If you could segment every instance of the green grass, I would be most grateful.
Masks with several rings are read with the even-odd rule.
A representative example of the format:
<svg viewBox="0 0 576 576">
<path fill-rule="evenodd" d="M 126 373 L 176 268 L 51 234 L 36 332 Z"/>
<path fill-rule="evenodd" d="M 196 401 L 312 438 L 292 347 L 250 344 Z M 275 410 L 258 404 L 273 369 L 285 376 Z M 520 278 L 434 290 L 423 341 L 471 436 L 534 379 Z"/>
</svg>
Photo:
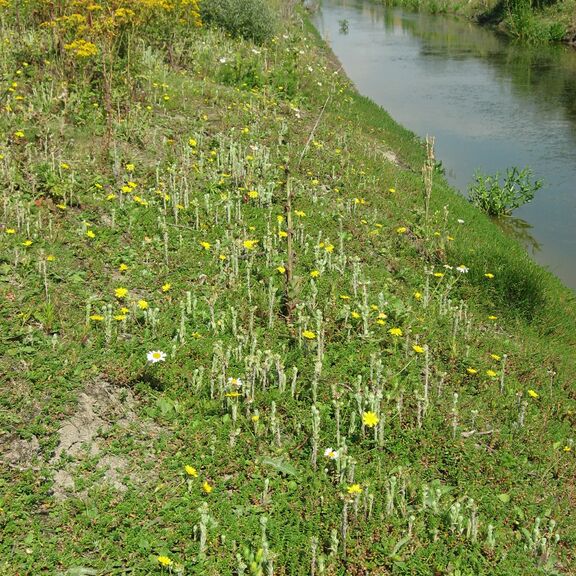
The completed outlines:
<svg viewBox="0 0 576 576">
<path fill-rule="evenodd" d="M 428 220 L 425 216 L 421 168 L 426 159 L 423 143 L 351 87 L 313 31 L 296 12 L 273 41 L 257 46 L 210 29 L 194 30 L 166 53 L 159 43 L 140 36 L 131 75 L 116 75 L 109 121 L 97 76 L 87 79 L 80 69 L 65 78 L 46 30 L 5 17 L 0 62 L 5 112 L 0 118 L 2 204 L 0 282 L 2 301 L 0 421 L 1 574 L 101 574 L 312 574 L 500 575 L 574 573 L 576 528 L 572 512 L 575 497 L 574 294 L 526 257 L 523 250 L 435 174 Z M 165 351 L 167 359 L 151 366 L 145 357 L 152 349 Z M 366 411 L 380 417 L 374 430 L 360 424 Z M 287 189 L 291 190 L 293 229 L 286 227 Z M 327 447 L 340 452 L 336 461 L 323 456 Z M 293 266 L 284 233 L 292 234 Z M 164 569 L 157 558 L 165 556 L 174 563 Z M 361 494 L 347 492 L 356 483 Z"/>
</svg>

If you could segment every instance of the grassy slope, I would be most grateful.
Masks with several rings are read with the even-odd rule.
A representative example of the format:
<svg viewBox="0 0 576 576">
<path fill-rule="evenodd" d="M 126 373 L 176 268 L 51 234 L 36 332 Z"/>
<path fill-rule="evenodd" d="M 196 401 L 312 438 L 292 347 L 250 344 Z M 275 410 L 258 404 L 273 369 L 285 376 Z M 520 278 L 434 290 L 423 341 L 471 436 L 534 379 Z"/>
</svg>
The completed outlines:
<svg viewBox="0 0 576 576">
<path fill-rule="evenodd" d="M 145 49 L 133 78 L 119 80 L 113 143 L 107 151 L 102 103 L 77 77 L 65 83 L 56 65 L 42 62 L 50 40 L 41 30 L 23 34 L 7 22 L 1 56 L 2 77 L 11 111 L 2 116 L 2 360 L 0 446 L 5 463 L 0 478 L 1 574 L 53 574 L 84 565 L 101 574 L 161 574 L 158 555 L 166 555 L 187 574 L 231 574 L 262 546 L 264 569 L 279 574 L 309 574 L 313 555 L 317 558 L 316 574 L 499 574 L 574 573 L 576 529 L 571 512 L 575 498 L 574 296 L 532 262 L 488 220 L 435 176 L 429 221 L 425 222 L 421 168 L 426 156 L 421 143 L 374 104 L 356 94 L 333 68 L 314 34 L 301 34 L 298 19 L 274 42 L 260 48 L 208 30 L 199 30 L 185 47 L 173 47 L 171 68 L 160 50 Z M 286 248 L 285 167 L 289 167 L 294 217 L 295 280 L 285 289 Z M 62 430 L 68 422 L 92 432 L 72 446 L 62 451 Z M 555 520 L 551 546 L 529 542 L 538 516 L 544 535 Z M 146 367 L 146 352 L 157 348 L 169 353 L 165 363 Z M 376 411 L 381 423 L 374 431 L 359 425 L 364 411 Z M 313 466 L 315 405 L 319 415 L 317 466 Z M 281 315 L 287 301 L 297 304 L 289 322 Z M 322 457 L 327 446 L 341 451 L 335 462 Z M 429 346 L 429 362 L 412 345 Z M 352 484 L 361 484 L 362 495 L 347 494 Z M 230 377 L 244 382 L 236 397 Z M 130 290 L 123 300 L 114 295 L 120 286 Z M 186 475 L 185 465 L 196 467 L 199 477 Z M 444 267 L 467 265 L 467 275 Z M 341 532 L 346 511 L 346 547 Z M 136 192 L 120 192 L 130 181 Z M 468 522 L 478 517 L 478 534 Z"/>
</svg>

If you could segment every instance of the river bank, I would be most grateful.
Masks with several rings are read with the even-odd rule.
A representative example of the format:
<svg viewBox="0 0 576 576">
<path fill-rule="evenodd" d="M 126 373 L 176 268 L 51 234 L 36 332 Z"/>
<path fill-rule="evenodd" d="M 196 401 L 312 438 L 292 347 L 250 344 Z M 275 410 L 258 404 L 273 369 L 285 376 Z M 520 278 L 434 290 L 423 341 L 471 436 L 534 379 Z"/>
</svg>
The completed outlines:
<svg viewBox="0 0 576 576">
<path fill-rule="evenodd" d="M 569 286 L 576 290 L 576 237 L 573 232 L 573 222 L 576 215 L 576 191 L 574 187 L 576 111 L 572 95 L 576 90 L 576 52 L 557 46 L 530 46 L 507 41 L 504 37 L 452 15 L 432 15 L 360 2 L 327 2 L 313 19 L 359 90 L 389 111 L 394 118 L 423 138 L 428 134 L 436 137 L 436 155 L 450 183 L 466 196 L 477 172 L 485 174 L 505 173 L 512 166 L 529 167 L 545 185 L 533 202 L 515 211 L 515 219 L 499 220 L 525 242 L 525 247 L 538 262 L 547 266 Z M 349 29 L 344 34 L 340 29 L 344 20 Z"/>
<path fill-rule="evenodd" d="M 389 6 L 401 6 L 411 10 L 421 10 L 432 14 L 439 13 L 458 14 L 482 25 L 487 26 L 511 37 L 527 43 L 537 44 L 550 43 L 564 43 L 576 47 L 576 3 L 572 0 L 566 0 L 550 3 L 533 3 L 529 0 L 473 0 L 464 3 L 457 0 L 384 0 L 383 4 Z"/>
<path fill-rule="evenodd" d="M 216 27 L 182 24 L 163 3 L 132 3 L 101 13 L 94 6 L 65 1 L 53 26 L 15 4 L 4 13 L 0 64 L 5 80 L 4 114 L 0 118 L 2 203 L 0 285 L 2 300 L 0 373 L 7 384 L 0 388 L 0 529 L 0 572 L 11 574 L 139 573 L 144 574 L 425 574 L 503 576 L 540 572 L 573 574 L 576 528 L 571 507 L 576 490 L 574 366 L 575 297 L 446 183 L 420 139 L 351 87 L 304 15 L 284 4 L 278 31 L 259 45 Z M 78 24 L 82 33 L 102 16 L 118 42 L 105 45 L 108 37 L 56 40 Z"/>
</svg>

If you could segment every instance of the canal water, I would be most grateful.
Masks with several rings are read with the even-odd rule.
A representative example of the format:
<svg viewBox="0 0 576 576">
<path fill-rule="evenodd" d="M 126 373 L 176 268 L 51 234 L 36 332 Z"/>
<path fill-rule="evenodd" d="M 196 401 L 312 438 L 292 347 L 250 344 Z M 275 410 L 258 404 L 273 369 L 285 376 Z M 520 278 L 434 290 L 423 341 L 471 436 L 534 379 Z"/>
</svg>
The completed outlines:
<svg viewBox="0 0 576 576">
<path fill-rule="evenodd" d="M 397 121 L 423 138 L 428 134 L 436 138 L 436 158 L 441 161 L 450 182 L 465 195 L 477 169 L 486 174 L 505 173 L 506 168 L 530 166 L 535 177 L 545 182 L 533 202 L 515 211 L 506 224 L 523 242 L 536 261 L 546 266 L 569 286 L 576 291 L 576 50 L 561 46 L 543 47 L 521 46 L 457 17 L 408 12 L 362 0 L 321 0 L 320 10 L 314 16 L 315 25 L 341 62 L 346 73 L 360 92 L 382 106 Z"/>
</svg>

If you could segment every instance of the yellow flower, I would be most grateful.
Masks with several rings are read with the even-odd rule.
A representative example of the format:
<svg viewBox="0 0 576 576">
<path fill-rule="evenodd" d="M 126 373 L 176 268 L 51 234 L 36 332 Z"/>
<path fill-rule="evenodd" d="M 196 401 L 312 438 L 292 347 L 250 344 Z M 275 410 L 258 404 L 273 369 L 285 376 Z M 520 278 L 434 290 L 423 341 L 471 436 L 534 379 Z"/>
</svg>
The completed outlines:
<svg viewBox="0 0 576 576">
<path fill-rule="evenodd" d="M 168 292 L 171 288 L 171 284 L 169 283 L 164 283 L 161 288 L 162 292 Z"/>
<path fill-rule="evenodd" d="M 327 244 L 325 247 L 325 251 L 329 253 L 332 253 L 334 249 L 334 245 L 330 244 Z"/>
<path fill-rule="evenodd" d="M 162 565 L 163 566 L 169 566 L 173 565 L 173 561 L 168 557 L 166 556 L 158 556 L 157 559 L 158 563 Z"/>
<path fill-rule="evenodd" d="M 120 263 L 118 270 L 122 272 L 128 270 L 128 266 L 124 263 Z"/>
<path fill-rule="evenodd" d="M 129 163 L 125 165 L 125 168 L 127 172 L 133 172 L 135 168 L 135 165 L 133 163 Z"/>
<path fill-rule="evenodd" d="M 535 399 L 539 398 L 539 394 L 535 391 L 531 389 L 528 390 L 528 395 L 533 398 Z"/>
<path fill-rule="evenodd" d="M 422 347 L 418 345 L 413 345 L 412 347 L 415 352 L 419 354 L 421 354 L 425 352 L 425 349 Z"/>
<path fill-rule="evenodd" d="M 116 199 L 116 195 L 112 193 L 111 193 L 106 196 L 106 200 L 108 200 L 108 201 Z"/>
<path fill-rule="evenodd" d="M 282 223 L 284 220 L 284 216 L 279 214 L 276 218 L 278 223 Z"/>
<path fill-rule="evenodd" d="M 126 319 L 128 317 L 124 314 L 114 315 L 114 319 L 118 321 L 122 321 Z"/>
<path fill-rule="evenodd" d="M 248 192 L 248 194 L 249 198 L 254 199 L 258 198 L 259 197 L 259 193 L 255 190 L 252 190 Z"/>
<path fill-rule="evenodd" d="M 186 465 L 184 468 L 187 475 L 194 477 L 198 477 L 198 473 L 196 469 L 193 467 L 189 465 Z"/>
<path fill-rule="evenodd" d="M 494 274 L 490 273 L 485 273 L 484 276 L 489 279 L 493 279 L 494 278 Z"/>
<path fill-rule="evenodd" d="M 123 287 L 120 287 L 115 289 L 115 295 L 118 299 L 122 299 L 126 297 L 128 294 L 128 289 L 127 289 Z"/>
<path fill-rule="evenodd" d="M 12 228 L 9 228 L 5 230 L 6 234 L 15 234 L 16 232 L 16 230 Z"/>
<path fill-rule="evenodd" d="M 347 487 L 347 490 L 348 494 L 361 494 L 363 490 L 360 484 L 352 484 L 351 486 Z"/>
<path fill-rule="evenodd" d="M 284 274 L 286 272 L 286 268 L 283 266 L 279 266 L 276 268 L 279 273 Z"/>
<path fill-rule="evenodd" d="M 444 276 L 444 273 L 440 272 L 436 272 L 432 275 L 434 275 L 434 277 L 441 278 Z"/>
<path fill-rule="evenodd" d="M 286 238 L 288 235 L 287 231 L 281 230 L 278 232 L 278 236 L 281 238 Z"/>
<path fill-rule="evenodd" d="M 33 241 L 29 239 L 22 242 L 22 244 L 23 246 L 28 247 L 32 245 L 33 243 Z"/>
<path fill-rule="evenodd" d="M 96 234 L 91 230 L 89 230 L 86 232 L 86 236 L 90 238 L 95 238 Z"/>
<path fill-rule="evenodd" d="M 102 321 L 104 320 L 104 316 L 98 314 L 94 314 L 90 316 L 89 315 L 89 319 L 93 321 Z"/>
<path fill-rule="evenodd" d="M 472 375 L 476 374 L 478 371 L 477 369 L 470 367 L 468 369 L 467 367 L 467 372 Z"/>
<path fill-rule="evenodd" d="M 243 247 L 248 250 L 253 250 L 258 242 L 258 240 L 244 240 L 243 243 Z"/>
<path fill-rule="evenodd" d="M 351 314 L 352 318 L 357 319 L 358 319 L 362 316 L 356 311 L 352 311 Z"/>
<path fill-rule="evenodd" d="M 415 291 L 417 292 L 414 292 L 413 296 L 415 300 L 420 301 L 422 299 L 422 295 L 419 291 Z"/>
<path fill-rule="evenodd" d="M 251 420 L 256 423 L 257 422 L 259 421 L 260 417 L 258 414 L 254 414 L 251 416 Z"/>
<path fill-rule="evenodd" d="M 388 330 L 388 333 L 392 335 L 393 336 L 398 337 L 403 335 L 402 329 L 397 327 L 393 327 Z"/>
<path fill-rule="evenodd" d="M 397 228 L 396 231 L 397 234 L 403 234 L 407 232 L 407 228 L 402 226 Z"/>
<path fill-rule="evenodd" d="M 496 320 L 498 317 L 494 315 L 489 315 L 488 318 L 490 320 Z"/>
<path fill-rule="evenodd" d="M 320 273 L 318 270 L 313 270 L 310 272 L 310 276 L 313 278 L 315 278 L 319 277 Z"/>
<path fill-rule="evenodd" d="M 491 358 L 497 361 L 498 361 L 502 358 L 499 355 L 495 354 L 490 354 Z"/>
<path fill-rule="evenodd" d="M 50 254 L 46 256 L 46 260 L 51 262 L 54 261 L 55 261 L 56 257 L 54 255 Z"/>
<path fill-rule="evenodd" d="M 205 241 L 201 241 L 200 244 L 205 250 L 209 250 L 211 248 L 211 244 L 209 242 Z"/>
<path fill-rule="evenodd" d="M 304 330 L 306 331 L 303 331 L 302 336 L 307 339 L 312 340 L 316 338 L 316 334 L 312 331 L 308 330 Z"/>
<path fill-rule="evenodd" d="M 379 418 L 376 413 L 375 413 L 371 411 L 367 411 L 369 412 L 364 412 L 362 416 L 362 421 L 364 425 L 370 428 L 371 428 L 377 425 L 379 421 Z"/>
<path fill-rule="evenodd" d="M 208 481 L 205 481 L 202 486 L 203 491 L 207 494 L 209 494 L 213 491 L 214 487 L 209 484 Z"/>
<path fill-rule="evenodd" d="M 146 300 L 140 299 L 142 300 L 138 300 L 137 304 L 138 306 L 141 310 L 145 310 L 149 308 L 149 304 Z"/>
<path fill-rule="evenodd" d="M 340 299 L 345 300 L 350 300 L 350 296 L 348 295 L 340 295 Z"/>
<path fill-rule="evenodd" d="M 396 191 L 396 189 L 392 187 L 387 190 L 391 193 L 395 193 Z"/>
<path fill-rule="evenodd" d="M 228 257 L 224 254 L 220 254 L 219 257 L 219 258 L 221 261 L 225 261 L 227 258 Z"/>
<path fill-rule="evenodd" d="M 300 210 L 295 210 L 295 215 L 299 217 L 305 217 L 306 215 L 306 213 L 304 211 Z"/>
<path fill-rule="evenodd" d="M 566 445 L 565 447 L 564 445 L 563 451 L 566 452 L 570 452 L 572 450 L 571 446 Z"/>
<path fill-rule="evenodd" d="M 497 376 L 497 373 L 494 371 L 490 369 L 486 371 L 486 375 L 492 378 Z"/>
</svg>

